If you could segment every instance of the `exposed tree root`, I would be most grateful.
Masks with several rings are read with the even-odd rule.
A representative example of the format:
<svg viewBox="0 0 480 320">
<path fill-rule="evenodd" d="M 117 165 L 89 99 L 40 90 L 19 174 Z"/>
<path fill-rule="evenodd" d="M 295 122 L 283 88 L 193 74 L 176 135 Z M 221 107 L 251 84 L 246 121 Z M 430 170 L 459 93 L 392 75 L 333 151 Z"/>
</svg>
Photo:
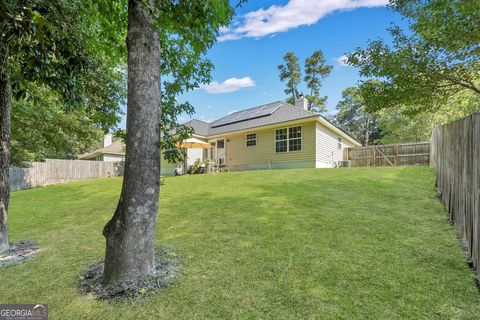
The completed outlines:
<svg viewBox="0 0 480 320">
<path fill-rule="evenodd" d="M 152 274 L 127 281 L 121 281 L 105 287 L 102 283 L 104 265 L 104 261 L 100 261 L 89 265 L 81 277 L 79 283 L 80 292 L 87 295 L 92 298 L 102 300 L 113 300 L 136 299 L 155 292 L 170 285 L 179 275 L 180 263 L 176 254 L 168 250 L 164 247 L 159 247 L 156 249 L 155 260 L 156 258 L 155 270 Z"/>
</svg>

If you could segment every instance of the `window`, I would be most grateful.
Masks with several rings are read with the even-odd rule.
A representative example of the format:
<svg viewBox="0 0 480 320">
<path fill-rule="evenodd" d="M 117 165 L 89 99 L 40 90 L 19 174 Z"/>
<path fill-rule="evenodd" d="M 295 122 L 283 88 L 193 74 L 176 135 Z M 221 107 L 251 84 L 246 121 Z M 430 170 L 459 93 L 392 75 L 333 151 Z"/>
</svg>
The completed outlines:
<svg viewBox="0 0 480 320">
<path fill-rule="evenodd" d="M 279 129 L 275 130 L 275 151 L 278 153 L 283 152 L 298 151 L 302 150 L 302 126 L 298 126 L 294 127 Z"/>
<path fill-rule="evenodd" d="M 217 140 L 217 149 L 223 149 L 225 146 L 225 140 L 221 139 L 223 140 Z"/>
<path fill-rule="evenodd" d="M 287 136 L 287 130 L 286 128 L 284 129 L 277 129 L 275 135 L 275 139 L 276 143 L 275 148 L 276 152 L 286 152 L 287 150 L 287 145 L 288 141 Z"/>
<path fill-rule="evenodd" d="M 341 137 L 338 137 L 338 149 L 341 150 L 342 146 L 342 141 Z"/>
<path fill-rule="evenodd" d="M 289 143 L 288 141 L 289 147 L 289 151 L 300 151 L 302 148 L 302 134 L 301 129 L 302 129 L 301 125 L 296 127 L 292 127 L 288 129 L 289 133 Z"/>
<path fill-rule="evenodd" d="M 247 134 L 246 137 L 246 146 L 248 147 L 252 146 L 256 146 L 257 139 L 256 137 L 256 133 L 252 133 L 254 134 Z"/>
</svg>

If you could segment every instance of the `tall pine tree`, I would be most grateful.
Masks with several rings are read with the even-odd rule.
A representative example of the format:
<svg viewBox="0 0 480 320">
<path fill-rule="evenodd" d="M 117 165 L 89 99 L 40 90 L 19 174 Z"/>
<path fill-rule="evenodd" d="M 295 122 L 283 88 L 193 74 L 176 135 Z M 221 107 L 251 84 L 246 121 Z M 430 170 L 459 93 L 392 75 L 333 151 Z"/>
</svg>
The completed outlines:
<svg viewBox="0 0 480 320">
<path fill-rule="evenodd" d="M 298 57 L 292 52 L 287 52 L 283 58 L 285 62 L 285 64 L 280 65 L 277 67 L 280 72 L 280 78 L 281 82 L 286 81 L 286 87 L 284 91 L 289 96 L 286 101 L 294 105 L 296 99 L 302 94 L 297 90 L 302 78 L 300 66 L 298 62 Z"/>
<path fill-rule="evenodd" d="M 326 112 L 326 106 L 325 106 L 327 98 L 326 96 L 320 96 L 320 89 L 322 85 L 322 81 L 325 77 L 329 75 L 332 69 L 332 65 L 326 65 L 323 53 L 321 50 L 317 50 L 309 57 L 305 61 L 305 75 L 304 80 L 308 89 L 310 89 L 310 93 L 305 97 L 309 102 L 309 110 L 315 112 L 319 113 Z"/>
</svg>

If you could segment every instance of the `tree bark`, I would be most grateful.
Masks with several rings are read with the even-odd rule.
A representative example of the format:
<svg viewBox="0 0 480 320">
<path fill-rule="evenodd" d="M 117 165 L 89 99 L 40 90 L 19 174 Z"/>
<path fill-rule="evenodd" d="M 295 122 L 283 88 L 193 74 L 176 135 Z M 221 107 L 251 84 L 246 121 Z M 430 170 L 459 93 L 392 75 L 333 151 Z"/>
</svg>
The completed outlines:
<svg viewBox="0 0 480 320">
<path fill-rule="evenodd" d="M 371 116 L 367 115 L 367 119 L 366 123 L 365 134 L 364 138 L 365 140 L 365 146 L 368 146 L 369 144 L 370 127 L 370 117 Z"/>
<path fill-rule="evenodd" d="M 10 155 L 10 143 L 11 121 L 11 84 L 7 67 L 7 52 L 6 48 L 1 48 L 0 51 L 0 132 L 0 253 L 6 252 L 9 248 L 8 230 L 7 221 L 7 215 L 10 197 L 9 173 Z"/>
<path fill-rule="evenodd" d="M 129 0 L 128 5 L 128 31 L 127 36 L 128 58 L 128 89 L 126 154 L 124 176 L 120 200 L 113 217 L 105 226 L 103 233 L 106 238 L 106 251 L 103 283 L 108 284 L 150 274 L 154 269 L 154 247 L 159 199 L 160 183 L 160 148 L 159 144 L 160 134 L 161 99 L 160 90 L 160 45 L 158 31 L 154 31 L 152 18 L 153 6 L 153 1 Z"/>
</svg>

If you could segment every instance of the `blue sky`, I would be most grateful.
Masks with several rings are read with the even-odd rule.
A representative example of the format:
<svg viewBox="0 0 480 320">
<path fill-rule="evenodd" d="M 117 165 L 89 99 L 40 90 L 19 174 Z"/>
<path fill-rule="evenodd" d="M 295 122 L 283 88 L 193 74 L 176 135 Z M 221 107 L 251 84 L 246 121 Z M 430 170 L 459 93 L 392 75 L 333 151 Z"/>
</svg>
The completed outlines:
<svg viewBox="0 0 480 320">
<path fill-rule="evenodd" d="M 320 94 L 328 96 L 327 107 L 329 113 L 334 113 L 336 104 L 340 100 L 342 90 L 357 83 L 359 77 L 356 69 L 339 63 L 338 58 L 358 47 L 365 47 L 369 39 L 383 38 L 388 41 L 389 37 L 387 30 L 391 23 L 402 24 L 400 16 L 384 6 L 388 0 L 309 0 L 257 1 L 251 0 L 238 9 L 234 21 L 230 27 L 222 30 L 221 40 L 232 39 L 218 42 L 208 51 L 207 56 L 215 66 L 212 76 L 214 83 L 183 95 L 180 99 L 189 101 L 196 107 L 196 113 L 193 117 L 201 120 L 210 121 L 235 111 L 257 106 L 266 103 L 285 99 L 284 89 L 285 85 L 279 80 L 277 66 L 283 62 L 282 57 L 287 51 L 292 51 L 298 56 L 301 63 L 316 50 L 323 50 L 327 63 L 334 66 L 331 74 L 324 81 Z M 180 123 L 189 120 L 189 116 L 181 116 Z"/>
</svg>

